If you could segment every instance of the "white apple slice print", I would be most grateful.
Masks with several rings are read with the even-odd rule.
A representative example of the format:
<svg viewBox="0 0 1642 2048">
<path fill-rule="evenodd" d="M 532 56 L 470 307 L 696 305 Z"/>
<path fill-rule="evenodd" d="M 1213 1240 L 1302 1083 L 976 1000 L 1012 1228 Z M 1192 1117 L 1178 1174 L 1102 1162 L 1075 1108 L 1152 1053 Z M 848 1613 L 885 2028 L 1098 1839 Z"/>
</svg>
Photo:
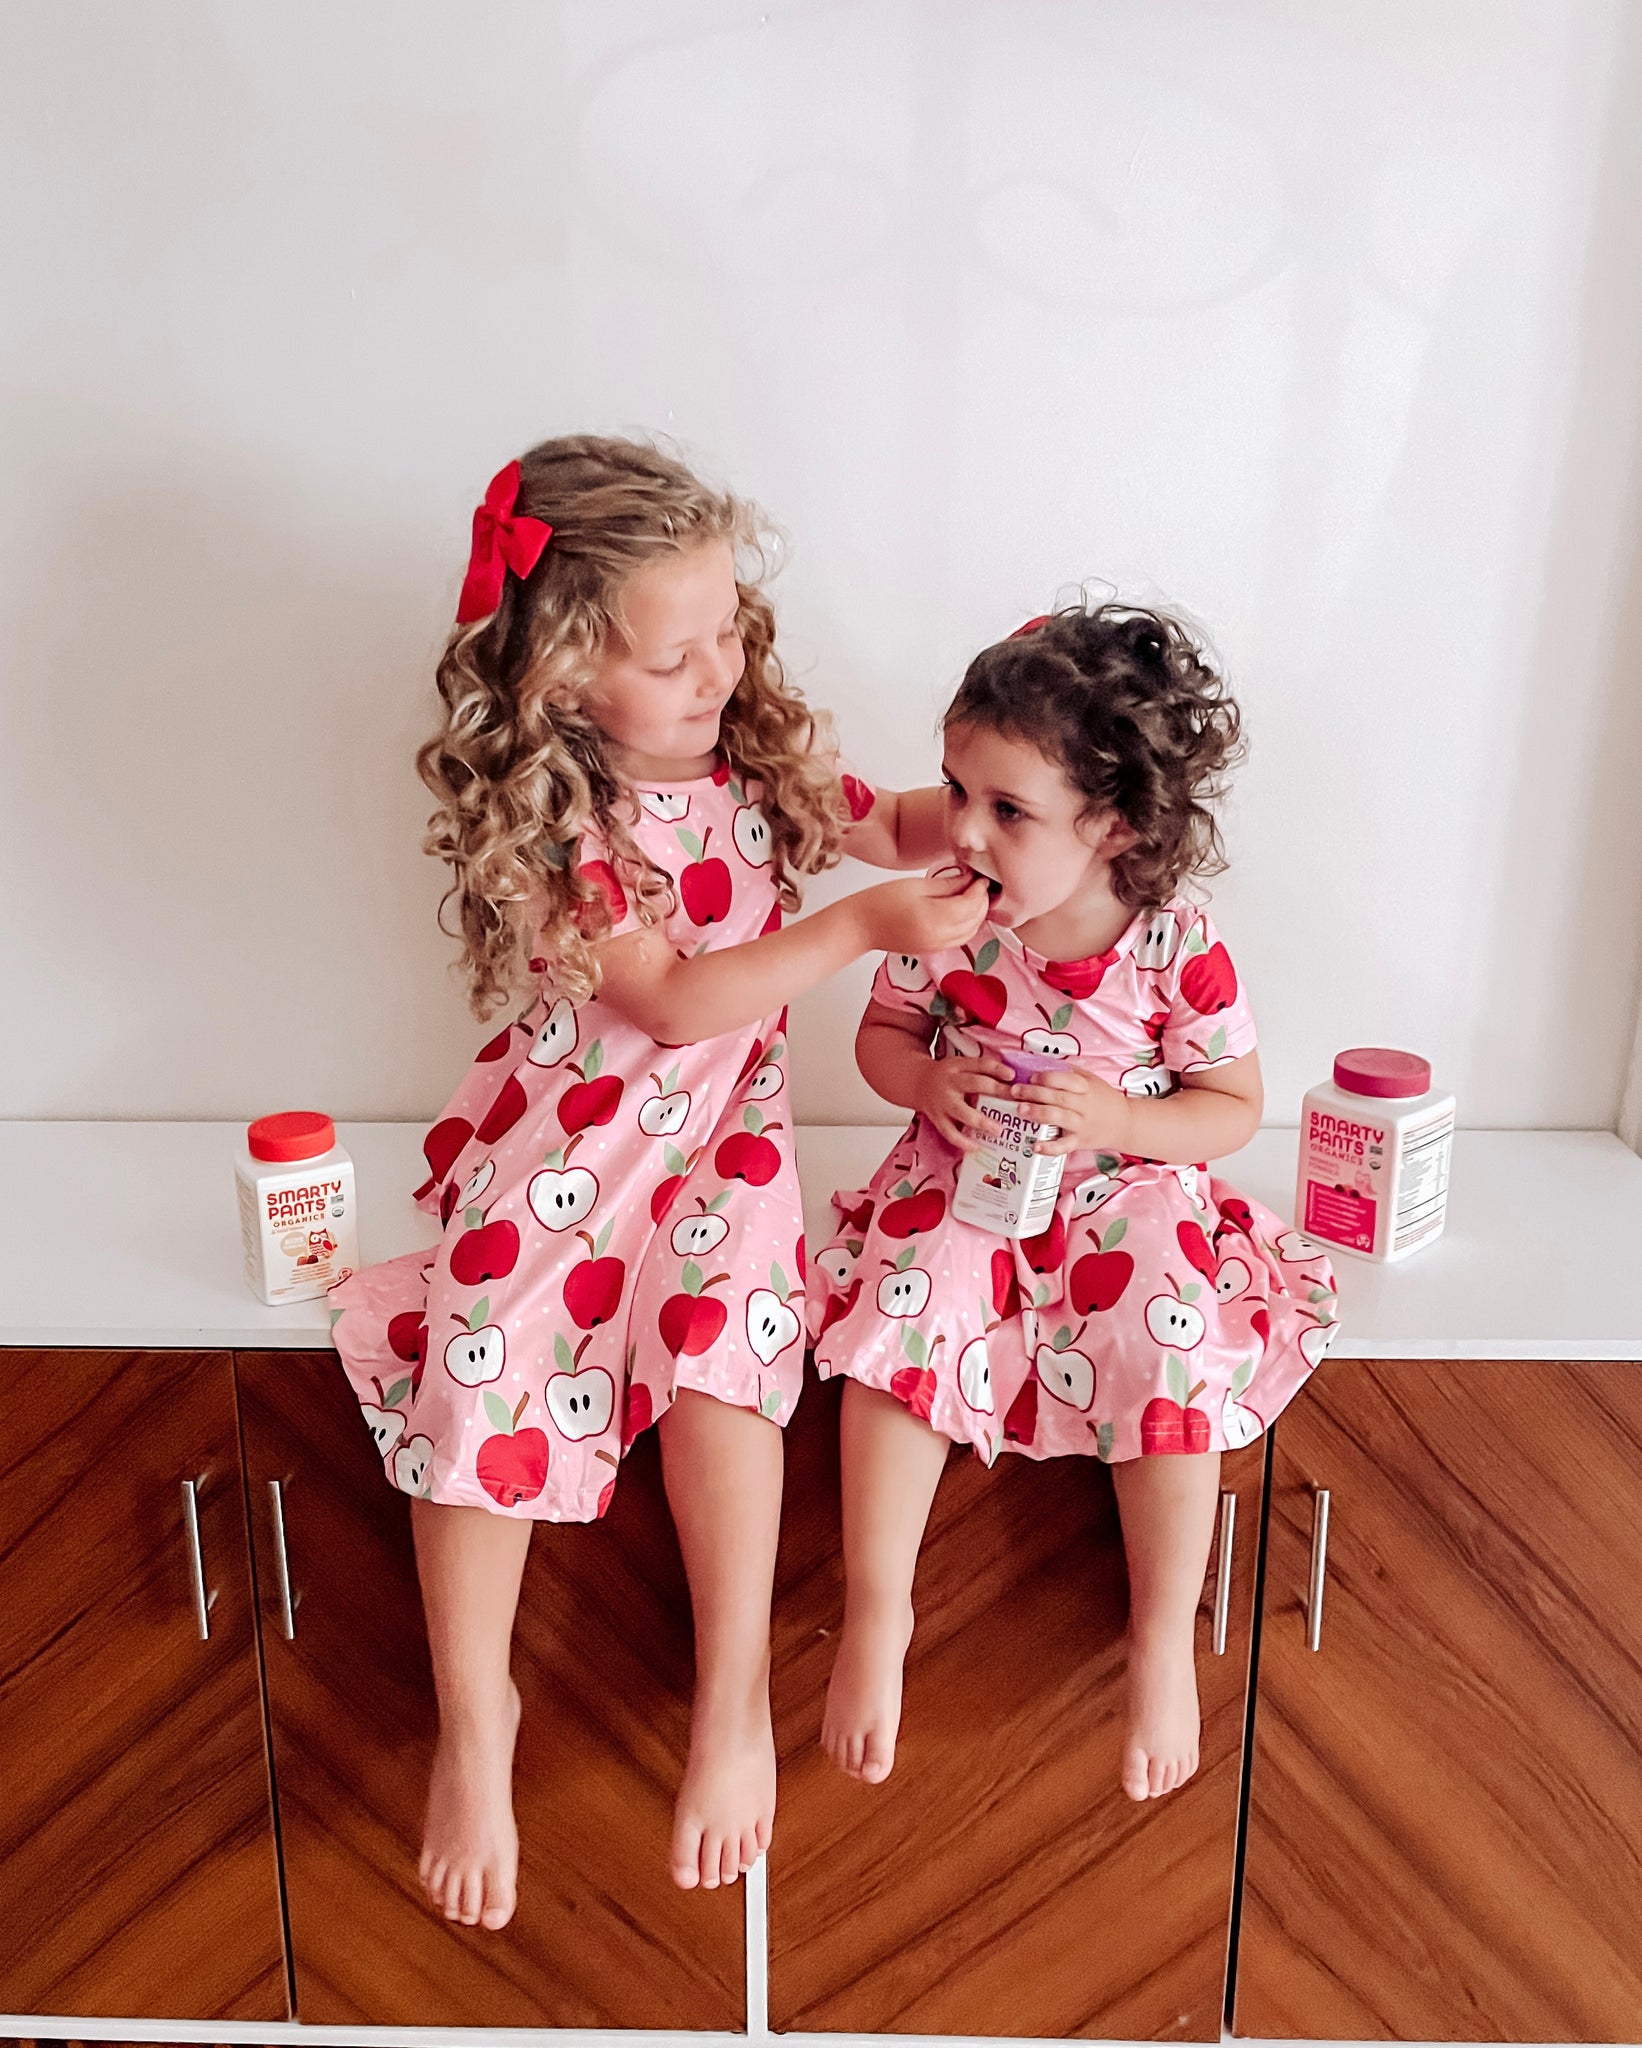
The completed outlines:
<svg viewBox="0 0 1642 2048">
<path fill-rule="evenodd" d="M 594 1174 L 583 1168 L 544 1169 L 533 1176 L 527 1187 L 527 1200 L 532 1213 L 545 1228 L 554 1231 L 567 1231 L 590 1214 L 598 1200 L 599 1186 Z"/>
<path fill-rule="evenodd" d="M 783 1084 L 783 1069 L 778 1062 L 772 1061 L 761 1066 L 748 1083 L 744 1092 L 747 1098 L 755 1100 L 768 1099 L 779 1092 Z"/>
<path fill-rule="evenodd" d="M 747 1302 L 746 1325 L 749 1344 L 762 1362 L 768 1364 L 797 1338 L 800 1328 L 798 1315 L 790 1305 L 768 1288 L 752 1290 Z"/>
<path fill-rule="evenodd" d="M 1081 1051 L 1080 1042 L 1070 1034 L 1044 1029 L 1032 1029 L 1023 1033 L 1022 1044 L 1026 1051 L 1063 1058 L 1075 1058 Z"/>
<path fill-rule="evenodd" d="M 1092 1213 L 1101 1207 L 1125 1185 L 1121 1179 L 1103 1174 L 1098 1174 L 1079 1183 L 1073 1194 L 1070 1213 L 1075 1217 Z"/>
<path fill-rule="evenodd" d="M 445 1368 L 460 1385 L 474 1387 L 490 1383 L 500 1377 L 505 1365 L 506 1342 L 503 1330 L 497 1325 L 486 1325 L 474 1331 L 462 1331 L 446 1345 L 444 1356 Z"/>
<path fill-rule="evenodd" d="M 578 1027 L 575 1009 L 566 999 L 558 999 L 552 1006 L 547 1017 L 538 1030 L 526 1056 L 528 1063 L 541 1067 L 550 1067 L 563 1061 L 576 1047 L 578 1042 Z"/>
<path fill-rule="evenodd" d="M 1323 1255 L 1323 1246 L 1300 1232 L 1291 1230 L 1282 1234 L 1276 1241 L 1276 1249 L 1281 1259 L 1287 1263 L 1300 1263 L 1317 1259 Z"/>
<path fill-rule="evenodd" d="M 1171 963 L 1179 944 L 1179 925 L 1174 913 L 1163 909 L 1154 915 L 1148 924 L 1135 950 L 1136 966 L 1147 969 L 1164 969 Z"/>
<path fill-rule="evenodd" d="M 1228 1449 L 1241 1449 L 1259 1437 L 1265 1426 L 1256 1412 L 1239 1402 L 1232 1390 L 1227 1391 L 1222 1410 L 1222 1430 Z"/>
<path fill-rule="evenodd" d="M 825 1247 L 815 1258 L 816 1269 L 836 1288 L 842 1288 L 846 1283 L 856 1264 L 859 1254 L 851 1252 L 845 1244 L 835 1244 Z"/>
<path fill-rule="evenodd" d="M 638 793 L 641 805 L 651 816 L 666 822 L 678 822 L 689 813 L 690 801 L 689 793 L 656 791 L 640 789 Z"/>
<path fill-rule="evenodd" d="M 1189 1199 L 1201 1206 L 1199 1192 L 1200 1170 L 1194 1165 L 1176 1165 L 1173 1171 L 1182 1189 Z"/>
<path fill-rule="evenodd" d="M 609 1428 L 614 1410 L 614 1385 L 608 1372 L 601 1368 L 586 1368 L 573 1373 L 559 1372 L 547 1378 L 545 1400 L 551 1419 L 562 1435 L 573 1442 L 602 1434 Z"/>
<path fill-rule="evenodd" d="M 901 953 L 887 955 L 885 961 L 885 973 L 892 986 L 907 992 L 914 992 L 929 986 L 931 978 L 919 956 Z"/>
<path fill-rule="evenodd" d="M 1168 1069 L 1159 1063 L 1148 1066 L 1138 1065 L 1129 1068 L 1120 1077 L 1120 1087 L 1130 1097 L 1162 1097 L 1172 1092 L 1172 1082 Z"/>
<path fill-rule="evenodd" d="M 402 1411 L 382 1408 L 369 1402 L 360 1404 L 379 1453 L 385 1456 L 391 1451 L 402 1435 L 406 1426 L 406 1417 Z"/>
<path fill-rule="evenodd" d="M 653 1137 L 671 1137 L 681 1129 L 689 1114 L 692 1096 L 686 1091 L 679 1090 L 671 1093 L 663 1092 L 646 1100 L 640 1107 L 638 1114 L 639 1129 L 646 1135 Z"/>
<path fill-rule="evenodd" d="M 1056 1349 L 1051 1345 L 1039 1345 L 1034 1354 L 1034 1369 L 1045 1392 L 1056 1400 L 1080 1412 L 1087 1412 L 1093 1402 L 1095 1390 L 1095 1366 L 1085 1354 L 1072 1348 Z"/>
<path fill-rule="evenodd" d="M 916 1317 L 927 1306 L 931 1292 L 931 1276 L 920 1268 L 887 1273 L 877 1289 L 877 1304 L 881 1312 L 895 1318 Z"/>
<path fill-rule="evenodd" d="M 1171 1296 L 1157 1295 L 1146 1304 L 1145 1321 L 1149 1333 L 1158 1344 L 1182 1351 L 1189 1351 L 1201 1343 L 1207 1328 L 1202 1313 L 1192 1304 Z"/>
<path fill-rule="evenodd" d="M 711 1251 L 723 1242 L 729 1231 L 729 1221 L 721 1214 L 704 1213 L 684 1219 L 674 1226 L 670 1239 L 671 1249 L 681 1256 L 689 1258 L 699 1257 Z"/>
<path fill-rule="evenodd" d="M 391 1463 L 393 1482 L 402 1492 L 418 1494 L 424 1491 L 425 1476 L 433 1454 L 434 1446 L 432 1440 L 424 1435 L 416 1435 L 407 1440 L 394 1451 Z"/>
<path fill-rule="evenodd" d="M 1309 1366 L 1315 1367 L 1329 1350 L 1339 1327 L 1338 1323 L 1312 1324 L 1302 1331 L 1299 1340 L 1299 1347 Z"/>
<path fill-rule="evenodd" d="M 988 1415 L 994 1413 L 994 1397 L 992 1384 L 990 1360 L 985 1338 L 981 1336 L 969 1341 L 958 1357 L 958 1379 L 961 1396 L 971 1411 Z"/>
<path fill-rule="evenodd" d="M 732 824 L 732 838 L 738 852 L 747 864 L 754 867 L 768 866 L 772 858 L 773 846 L 771 830 L 767 819 L 756 805 L 747 804 L 736 811 Z"/>
<path fill-rule="evenodd" d="M 463 1188 L 455 1206 L 457 1210 L 464 1210 L 478 1201 L 488 1189 L 494 1179 L 496 1170 L 494 1158 L 482 1163 L 473 1173 Z"/>
<path fill-rule="evenodd" d="M 1223 1260 L 1217 1268 L 1213 1288 L 1219 1301 L 1225 1303 L 1238 1298 L 1247 1290 L 1252 1280 L 1251 1270 L 1245 1262 L 1235 1256 Z"/>
</svg>

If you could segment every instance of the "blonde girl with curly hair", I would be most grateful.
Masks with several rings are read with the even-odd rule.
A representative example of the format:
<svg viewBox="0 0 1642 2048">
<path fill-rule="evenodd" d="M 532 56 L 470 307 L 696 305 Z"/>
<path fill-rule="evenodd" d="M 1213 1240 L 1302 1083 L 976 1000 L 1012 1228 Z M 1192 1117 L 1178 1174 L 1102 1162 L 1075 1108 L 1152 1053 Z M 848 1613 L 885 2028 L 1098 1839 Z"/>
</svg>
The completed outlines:
<svg viewBox="0 0 1642 2048">
<path fill-rule="evenodd" d="M 1260 1123 L 1262 1090 L 1253 1016 L 1229 952 L 1189 884 L 1224 867 L 1212 806 L 1242 745 L 1238 708 L 1195 634 L 1166 613 L 1108 603 L 1037 620 L 975 658 L 943 720 L 949 839 L 965 877 L 986 881 L 989 920 L 973 945 L 884 963 L 857 1035 L 857 1062 L 874 1089 L 914 1118 L 867 1189 L 834 1197 L 842 1227 L 817 1257 L 811 1304 L 818 1371 L 846 1376 L 841 1416 L 846 1613 L 826 1704 L 822 1744 L 844 1771 L 875 1784 L 892 1770 L 917 1555 L 941 1471 L 954 1441 L 982 1455 L 1089 1456 L 1111 1465 L 1130 1577 L 1128 1701 L 1120 1780 L 1136 1801 L 1171 1793 L 1196 1771 L 1200 1737 L 1193 1640 L 1218 1494 L 1220 1454 L 1252 1443 L 1307 1379 L 1335 1333 L 1333 1276 L 1316 1246 L 1208 1171 L 1207 1161 L 1239 1150 Z M 1030 1237 L 1007 1238 L 953 1214 L 959 1166 L 988 1130 L 985 1099 L 1050 1135 L 1037 1149 L 1065 1160 L 1057 1197 Z"/>
<path fill-rule="evenodd" d="M 476 1016 L 513 1005 L 426 1136 L 421 1204 L 444 1224 L 437 1247 L 365 1270 L 333 1290 L 334 1340 L 393 1484 L 408 1492 L 440 1715 L 420 1870 L 430 1901 L 451 1920 L 499 1929 L 514 1912 L 518 1857 L 510 1778 L 519 1704 L 508 1666 L 519 1584 L 534 1523 L 588 1521 L 607 1509 L 622 1455 L 654 1423 L 695 1616 L 696 1694 L 669 1860 L 680 1886 L 732 1883 L 768 1846 L 776 1796 L 768 1690 L 770 1600 L 782 1483 L 781 1433 L 802 1385 L 804 1254 L 786 1063 L 785 1004 L 865 952 L 934 952 L 969 938 L 985 913 L 986 888 L 910 876 L 868 888 L 794 923 L 800 882 L 850 852 L 882 866 L 923 867 L 942 845 L 941 793 L 872 791 L 840 772 L 828 732 L 784 676 L 760 579 L 765 534 L 753 509 L 646 444 L 578 435 L 544 442 L 498 474 L 474 518 L 473 556 L 437 681 L 445 717 L 418 764 L 437 800 L 426 847 L 446 860 Z"/>
</svg>

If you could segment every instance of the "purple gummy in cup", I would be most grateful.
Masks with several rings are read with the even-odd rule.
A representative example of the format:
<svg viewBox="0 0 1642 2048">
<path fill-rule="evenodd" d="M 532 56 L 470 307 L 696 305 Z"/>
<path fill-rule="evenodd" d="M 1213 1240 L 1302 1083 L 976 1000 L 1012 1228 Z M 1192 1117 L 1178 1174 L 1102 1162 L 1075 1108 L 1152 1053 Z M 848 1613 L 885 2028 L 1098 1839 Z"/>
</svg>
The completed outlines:
<svg viewBox="0 0 1642 2048">
<path fill-rule="evenodd" d="M 1017 1084 L 1025 1083 L 1045 1073 L 1064 1067 L 1067 1061 L 1060 1055 L 1005 1048 L 999 1050 L 997 1055 L 1012 1071 L 1012 1079 Z"/>
</svg>

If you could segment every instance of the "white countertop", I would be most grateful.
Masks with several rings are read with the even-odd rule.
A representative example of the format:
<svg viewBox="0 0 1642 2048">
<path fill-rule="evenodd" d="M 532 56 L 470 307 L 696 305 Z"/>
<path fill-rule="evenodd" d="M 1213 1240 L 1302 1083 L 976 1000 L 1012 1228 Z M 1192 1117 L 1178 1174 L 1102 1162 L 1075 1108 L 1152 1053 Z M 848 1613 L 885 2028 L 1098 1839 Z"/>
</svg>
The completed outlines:
<svg viewBox="0 0 1642 2048">
<path fill-rule="evenodd" d="M 329 1342 L 324 1298 L 287 1308 L 263 1308 L 243 1282 L 232 1160 L 244 1126 L 218 1123 L 0 1123 L 0 1345 L 17 1347 L 164 1348 L 314 1347 Z M 1634 1270 L 1642 1237 L 1642 1161 L 1611 1134 L 1591 1132 L 1462 1132 L 1456 1137 L 1446 1235 L 1402 1265 L 1384 1269 L 1340 1255 L 1342 1333 L 1333 1357 L 1642 1359 L 1642 1299 L 1620 1277 Z M 339 1125 L 357 1170 L 364 1259 L 374 1261 L 433 1242 L 438 1226 L 413 1208 L 408 1194 L 424 1177 L 420 1123 Z M 865 1182 L 894 1136 L 888 1127 L 807 1127 L 797 1133 L 810 1233 L 830 1229 L 829 1191 Z M 1220 1173 L 1285 1216 L 1290 1212 L 1296 1140 L 1294 1131 L 1265 1130 Z"/>
</svg>

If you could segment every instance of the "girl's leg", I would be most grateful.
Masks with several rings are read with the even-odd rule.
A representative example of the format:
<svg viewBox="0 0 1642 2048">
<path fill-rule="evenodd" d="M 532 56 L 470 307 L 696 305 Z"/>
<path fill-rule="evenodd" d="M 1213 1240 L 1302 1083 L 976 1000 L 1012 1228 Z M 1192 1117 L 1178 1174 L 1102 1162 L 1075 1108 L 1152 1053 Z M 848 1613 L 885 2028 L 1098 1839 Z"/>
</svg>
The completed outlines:
<svg viewBox="0 0 1642 2048">
<path fill-rule="evenodd" d="M 775 1803 L 775 1757 L 769 1702 L 770 1612 L 782 1490 L 783 1454 L 780 1429 L 752 1410 L 734 1407 L 696 1390 L 683 1390 L 658 1424 L 665 1482 L 690 1588 L 695 1637 L 695 1685 L 689 1758 L 675 1810 L 671 1858 L 672 1876 L 684 1888 L 732 1883 L 769 1846 Z"/>
<path fill-rule="evenodd" d="M 1218 1453 L 1144 1456 L 1112 1467 L 1130 1582 L 1128 1713 L 1122 1772 L 1123 1789 L 1136 1801 L 1159 1796 L 1181 1786 L 1198 1768 L 1200 1721 L 1195 1668 L 1195 1625 L 1217 1510 L 1220 1458 Z"/>
<path fill-rule="evenodd" d="M 516 1898 L 518 1847 L 510 1784 L 520 1702 L 510 1674 L 511 1639 L 523 1569 L 533 1522 L 419 1499 L 411 1504 L 412 1525 L 438 1704 L 439 1731 L 429 1790 L 419 1874 L 431 1900 L 451 1920 L 498 1930 L 512 1917 Z"/>
<path fill-rule="evenodd" d="M 903 1666 L 913 1627 L 912 1588 L 918 1553 L 950 1444 L 889 1394 L 846 1379 L 841 1414 L 842 1517 L 846 1586 L 844 1623 L 827 1695 L 821 1746 L 843 1770 L 870 1783 L 881 1783 L 891 1772 L 900 1716 Z"/>
</svg>

